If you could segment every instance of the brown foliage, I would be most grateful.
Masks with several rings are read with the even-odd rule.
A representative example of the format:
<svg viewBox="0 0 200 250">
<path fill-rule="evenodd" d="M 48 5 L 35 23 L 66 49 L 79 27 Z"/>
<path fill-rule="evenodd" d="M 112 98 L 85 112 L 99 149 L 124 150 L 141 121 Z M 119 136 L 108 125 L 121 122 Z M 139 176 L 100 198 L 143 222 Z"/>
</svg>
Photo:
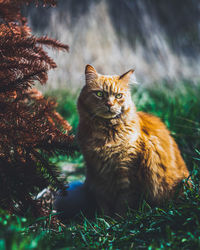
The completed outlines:
<svg viewBox="0 0 200 250">
<path fill-rule="evenodd" d="M 46 83 L 48 78 L 47 71 L 56 67 L 56 63 L 51 59 L 43 49 L 42 45 L 50 46 L 57 49 L 63 49 L 68 50 L 68 45 L 65 45 L 53 39 L 46 37 L 37 38 L 28 34 L 30 33 L 29 29 L 26 25 L 20 26 L 12 22 L 8 24 L 4 24 L 4 23 L 0 25 L 0 38 L 1 36 L 0 45 L 0 92 L 4 92 L 10 90 L 15 90 L 24 89 L 29 87 L 34 84 L 34 80 L 38 80 L 42 84 Z"/>
<path fill-rule="evenodd" d="M 51 184 L 55 188 L 64 188 L 62 181 L 58 179 L 58 173 L 54 166 L 49 163 L 49 158 L 58 152 L 60 153 L 69 154 L 74 151 L 73 142 L 73 136 L 69 136 L 70 126 L 55 110 L 56 104 L 54 100 L 44 98 L 40 92 L 35 89 L 31 89 L 36 80 L 45 85 L 48 78 L 48 70 L 56 67 L 56 63 L 47 54 L 42 46 L 48 46 L 57 49 L 68 50 L 68 45 L 63 44 L 56 40 L 46 37 L 36 37 L 32 35 L 25 18 L 21 16 L 20 11 L 21 5 L 25 3 L 45 4 L 56 5 L 54 0 L 35 1 L 27 0 L 0 0 L 0 199 L 1 207 L 12 212 L 25 212 L 30 207 L 35 213 L 39 212 L 33 197 L 41 189 Z"/>
</svg>

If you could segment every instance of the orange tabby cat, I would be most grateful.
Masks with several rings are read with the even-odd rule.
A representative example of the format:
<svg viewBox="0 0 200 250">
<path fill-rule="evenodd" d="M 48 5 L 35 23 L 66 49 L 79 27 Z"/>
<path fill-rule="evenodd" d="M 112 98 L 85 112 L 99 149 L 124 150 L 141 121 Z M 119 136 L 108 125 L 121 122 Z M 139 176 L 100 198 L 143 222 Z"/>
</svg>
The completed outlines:
<svg viewBox="0 0 200 250">
<path fill-rule="evenodd" d="M 177 144 L 171 136 L 169 131 L 159 118 L 143 112 L 137 112 L 131 97 L 129 82 L 130 78 L 134 71 L 131 70 L 120 76 L 107 76 L 98 74 L 92 66 L 87 65 L 85 70 L 86 78 L 86 83 L 81 92 L 78 102 L 78 108 L 80 119 L 78 130 L 78 139 L 87 167 L 86 185 L 94 192 L 100 207 L 107 214 L 119 213 L 123 215 L 126 210 L 127 206 L 136 208 L 142 196 L 151 204 L 159 204 L 163 201 L 171 197 L 177 184 L 183 179 L 188 177 L 189 173 L 178 148 Z"/>
</svg>

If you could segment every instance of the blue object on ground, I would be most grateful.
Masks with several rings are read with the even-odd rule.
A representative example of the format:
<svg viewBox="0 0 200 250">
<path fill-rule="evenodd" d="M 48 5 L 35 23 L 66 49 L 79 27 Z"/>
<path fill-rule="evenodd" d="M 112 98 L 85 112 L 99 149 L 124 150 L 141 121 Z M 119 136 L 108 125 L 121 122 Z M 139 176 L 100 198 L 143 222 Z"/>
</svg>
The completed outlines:
<svg viewBox="0 0 200 250">
<path fill-rule="evenodd" d="M 66 195 L 59 191 L 58 192 L 55 199 L 54 205 L 54 209 L 61 214 L 58 216 L 64 221 L 75 218 L 77 216 L 82 212 L 85 216 L 90 218 L 93 217 L 97 208 L 96 201 L 93 195 L 82 182 L 78 181 L 74 181 L 74 182 L 69 183 L 69 187 L 65 190 L 67 190 Z"/>
</svg>

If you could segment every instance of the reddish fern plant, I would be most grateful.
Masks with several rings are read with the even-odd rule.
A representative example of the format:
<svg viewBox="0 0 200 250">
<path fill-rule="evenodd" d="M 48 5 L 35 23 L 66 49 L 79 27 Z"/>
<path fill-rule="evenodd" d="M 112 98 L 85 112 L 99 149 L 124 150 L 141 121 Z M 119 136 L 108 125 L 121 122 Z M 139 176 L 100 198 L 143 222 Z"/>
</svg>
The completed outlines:
<svg viewBox="0 0 200 250">
<path fill-rule="evenodd" d="M 21 16 L 20 9 L 23 4 L 33 2 L 36 4 L 40 3 L 54 5 L 54 0 L 35 1 L 27 0 L 0 0 L 0 204 L 1 208 L 6 209 L 13 213 L 20 212 L 24 212 L 30 209 L 37 215 L 39 211 L 33 196 L 49 184 L 55 188 L 64 188 L 63 183 L 58 177 L 58 173 L 55 167 L 51 165 L 48 159 L 56 153 L 72 154 L 74 150 L 73 143 L 73 136 L 69 134 L 71 127 L 55 110 L 56 104 L 54 100 L 44 98 L 38 90 L 32 88 L 36 80 L 42 84 L 46 83 L 48 76 L 48 70 L 56 67 L 56 63 L 50 58 L 44 50 L 42 46 L 47 46 L 58 49 L 68 50 L 68 46 L 50 38 L 46 37 L 36 37 L 32 35 L 25 18 Z"/>
</svg>

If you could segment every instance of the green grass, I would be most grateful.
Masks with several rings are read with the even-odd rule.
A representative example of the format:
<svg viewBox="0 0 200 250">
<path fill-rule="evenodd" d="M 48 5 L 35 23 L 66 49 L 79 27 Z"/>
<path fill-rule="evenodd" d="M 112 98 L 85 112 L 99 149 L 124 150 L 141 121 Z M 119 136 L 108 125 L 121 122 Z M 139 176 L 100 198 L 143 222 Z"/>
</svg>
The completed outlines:
<svg viewBox="0 0 200 250">
<path fill-rule="evenodd" d="M 84 218 L 79 222 L 71 222 L 66 228 L 56 232 L 52 229 L 51 224 L 44 226 L 46 220 L 42 218 L 43 223 L 34 226 L 34 230 L 29 226 L 34 223 L 30 216 L 26 218 L 20 218 L 16 216 L 10 216 L 6 212 L 2 211 L 0 219 L 0 249 L 95 249 L 170 249 L 200 249 L 200 197 L 199 192 L 200 170 L 200 85 L 192 85 L 188 82 L 182 82 L 169 87 L 166 83 L 155 84 L 149 87 L 137 86 L 133 89 L 133 99 L 137 106 L 138 110 L 143 110 L 158 116 L 162 119 L 171 131 L 179 146 L 190 171 L 194 187 L 185 187 L 185 197 L 181 199 L 180 203 L 176 204 L 171 201 L 162 207 L 151 208 L 144 200 L 138 211 L 130 211 L 125 218 L 120 218 L 114 219 L 103 217 L 96 217 L 92 222 Z M 58 99 L 58 110 L 73 126 L 73 131 L 75 134 L 78 122 L 76 106 L 77 95 L 72 95 L 66 91 L 56 91 L 55 95 Z M 60 166 L 68 162 L 77 164 L 77 171 L 71 174 L 73 178 L 80 178 L 83 174 L 83 159 L 80 154 L 76 154 L 74 158 L 69 158 L 61 156 L 54 160 Z"/>
</svg>

